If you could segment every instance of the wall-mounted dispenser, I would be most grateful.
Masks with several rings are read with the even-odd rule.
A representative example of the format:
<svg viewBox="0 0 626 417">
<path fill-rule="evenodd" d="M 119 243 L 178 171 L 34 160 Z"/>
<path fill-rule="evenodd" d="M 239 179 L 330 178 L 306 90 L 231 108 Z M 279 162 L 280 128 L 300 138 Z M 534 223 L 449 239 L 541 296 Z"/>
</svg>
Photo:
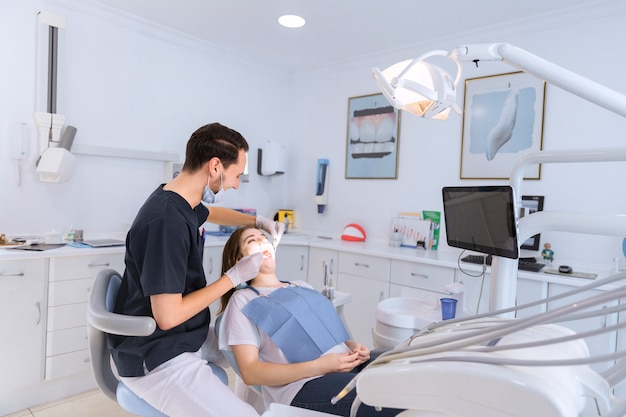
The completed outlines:
<svg viewBox="0 0 626 417">
<path fill-rule="evenodd" d="M 258 155 L 257 174 L 264 176 L 284 174 L 286 166 L 286 150 L 284 146 L 274 142 L 269 141 L 261 145 L 261 146 L 258 150 Z"/>
<path fill-rule="evenodd" d="M 325 207 L 328 203 L 328 173 L 329 159 L 317 159 L 317 172 L 316 185 L 315 202 L 317 206 L 318 213 L 323 213 Z"/>
</svg>

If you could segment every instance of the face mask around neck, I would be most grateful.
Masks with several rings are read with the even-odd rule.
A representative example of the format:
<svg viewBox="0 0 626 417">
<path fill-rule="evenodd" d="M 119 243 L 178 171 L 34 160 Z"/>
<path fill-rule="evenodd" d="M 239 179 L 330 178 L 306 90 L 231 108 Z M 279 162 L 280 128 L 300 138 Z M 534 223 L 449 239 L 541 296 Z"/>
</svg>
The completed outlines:
<svg viewBox="0 0 626 417">
<path fill-rule="evenodd" d="M 224 195 L 224 190 L 222 186 L 222 173 L 220 170 L 220 190 L 216 193 L 212 191 L 208 185 L 204 188 L 202 199 L 202 202 L 209 204 L 219 203 L 219 202 L 223 201 Z"/>
</svg>

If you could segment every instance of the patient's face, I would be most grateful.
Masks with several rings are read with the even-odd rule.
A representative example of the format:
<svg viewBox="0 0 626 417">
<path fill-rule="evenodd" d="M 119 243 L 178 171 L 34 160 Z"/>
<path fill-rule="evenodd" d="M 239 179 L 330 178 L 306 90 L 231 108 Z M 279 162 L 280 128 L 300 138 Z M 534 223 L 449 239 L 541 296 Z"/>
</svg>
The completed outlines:
<svg viewBox="0 0 626 417">
<path fill-rule="evenodd" d="M 263 252 L 263 259 L 261 267 L 261 272 L 273 272 L 275 268 L 275 252 L 273 247 L 264 233 L 258 229 L 251 228 L 253 229 L 248 229 L 243 232 L 240 239 L 240 247 L 241 255 L 245 256 L 260 252 Z"/>
</svg>

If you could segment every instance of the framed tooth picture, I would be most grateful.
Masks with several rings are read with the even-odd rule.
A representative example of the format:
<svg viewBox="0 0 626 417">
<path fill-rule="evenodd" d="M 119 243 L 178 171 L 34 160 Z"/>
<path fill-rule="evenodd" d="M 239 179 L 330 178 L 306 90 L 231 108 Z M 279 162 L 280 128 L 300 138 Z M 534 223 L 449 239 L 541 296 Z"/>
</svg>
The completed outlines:
<svg viewBox="0 0 626 417">
<path fill-rule="evenodd" d="M 546 82 L 523 72 L 514 72 L 477 78 L 467 79 L 465 85 L 460 174 L 460 179 L 508 179 L 516 162 L 524 155 L 542 150 L 543 144 L 543 129 Z M 536 180 L 541 179 L 541 164 L 527 168 L 523 179 Z"/>
<path fill-rule="evenodd" d="M 348 105 L 345 179 L 396 179 L 398 174 L 399 131 L 400 121 L 400 110 L 394 109 L 382 93 L 349 98 Z"/>
</svg>

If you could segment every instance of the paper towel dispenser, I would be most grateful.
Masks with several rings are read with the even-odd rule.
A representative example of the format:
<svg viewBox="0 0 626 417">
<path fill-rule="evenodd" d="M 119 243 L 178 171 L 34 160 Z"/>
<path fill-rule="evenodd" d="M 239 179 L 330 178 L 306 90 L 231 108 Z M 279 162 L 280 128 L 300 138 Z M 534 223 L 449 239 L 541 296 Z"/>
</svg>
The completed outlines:
<svg viewBox="0 0 626 417">
<path fill-rule="evenodd" d="M 258 155 L 257 174 L 264 176 L 284 174 L 286 166 L 286 150 L 284 146 L 274 142 L 268 141 L 261 145 L 258 150 Z"/>
</svg>

